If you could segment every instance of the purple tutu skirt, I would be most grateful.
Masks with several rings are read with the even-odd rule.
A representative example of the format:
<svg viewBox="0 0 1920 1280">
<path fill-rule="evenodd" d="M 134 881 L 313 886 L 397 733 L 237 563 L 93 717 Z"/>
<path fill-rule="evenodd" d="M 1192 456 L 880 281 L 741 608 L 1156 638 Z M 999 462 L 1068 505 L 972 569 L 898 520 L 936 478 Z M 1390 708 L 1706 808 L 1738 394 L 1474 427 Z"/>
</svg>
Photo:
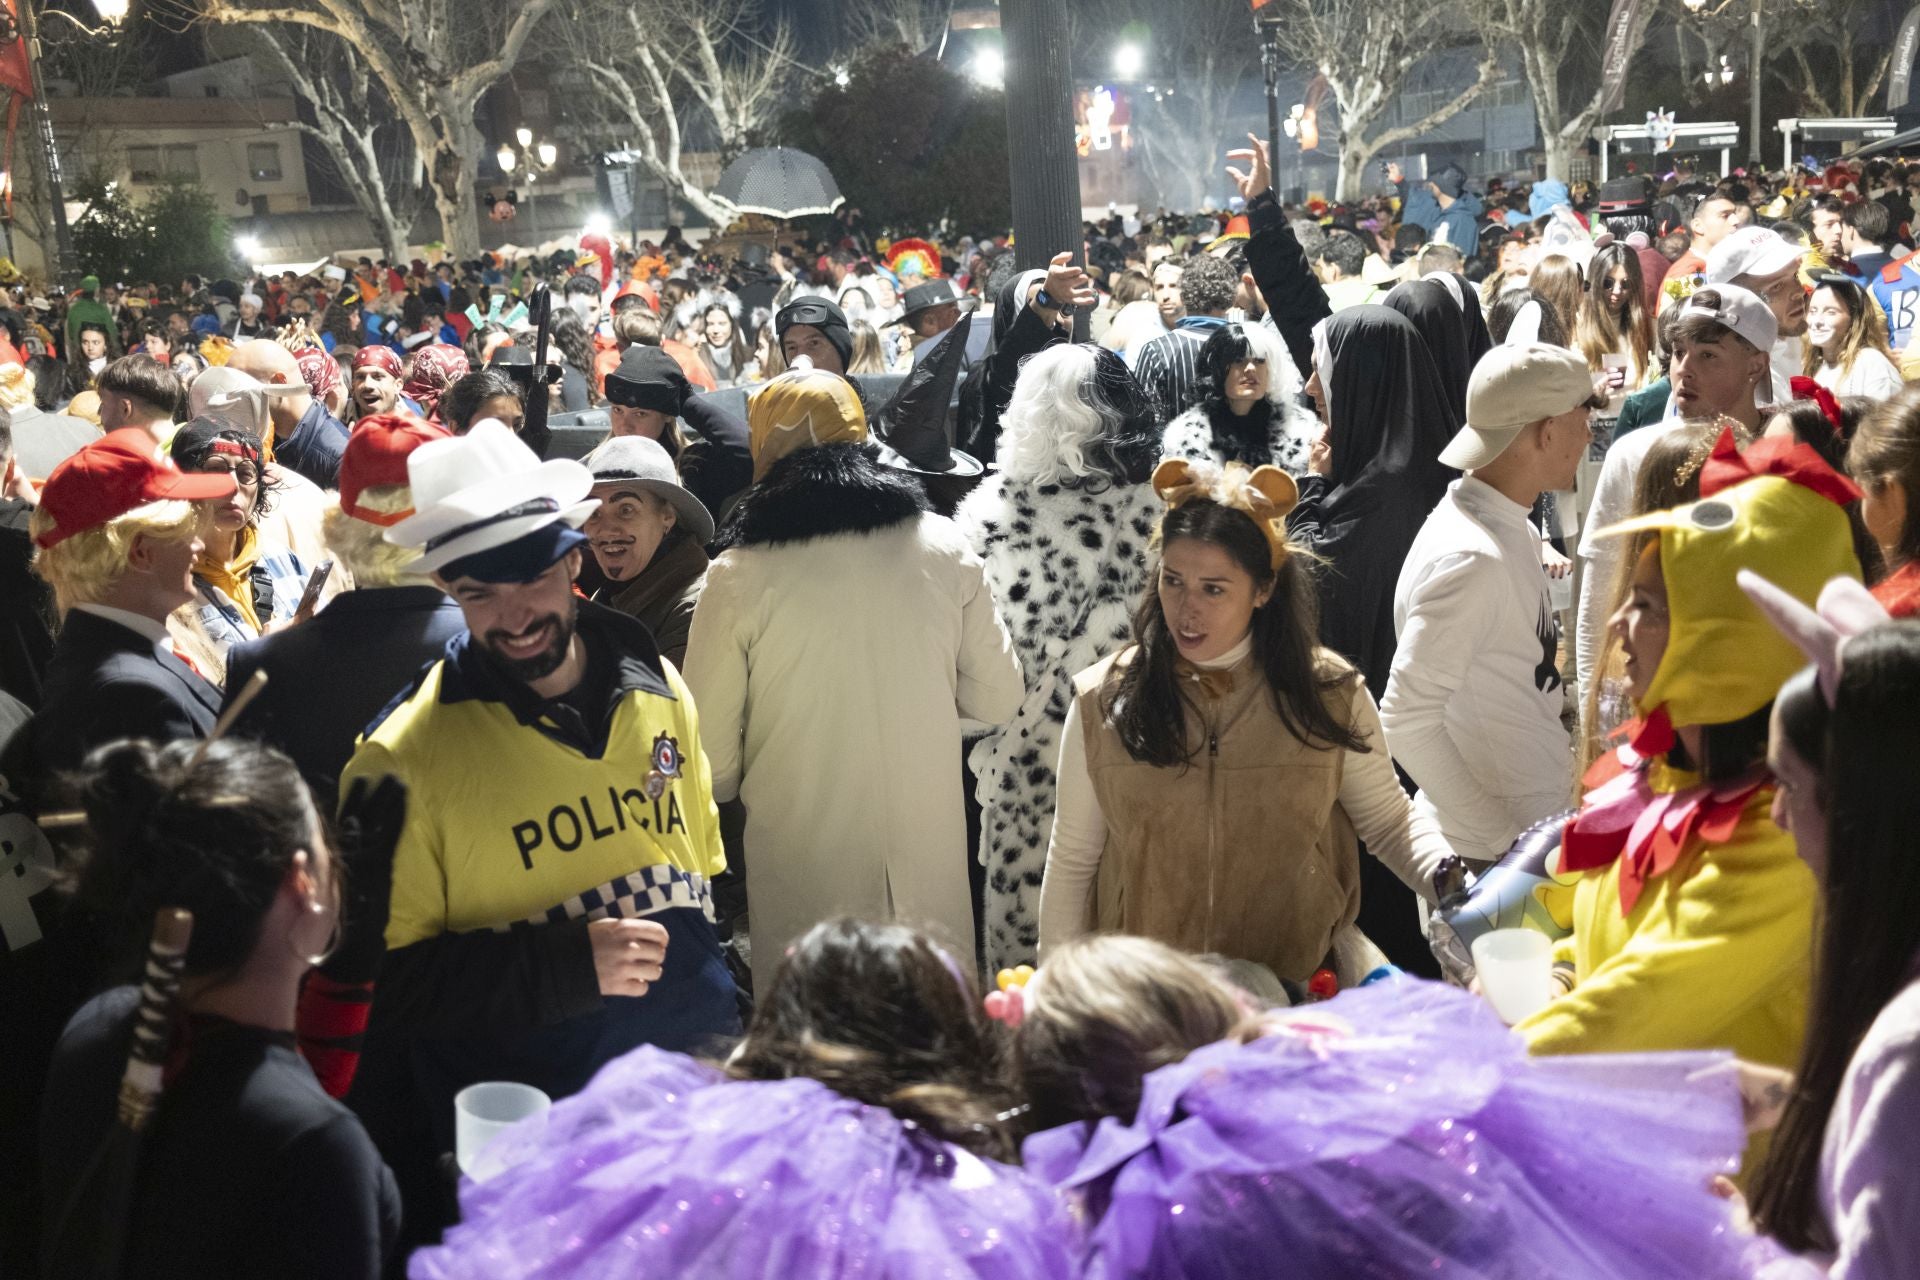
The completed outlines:
<svg viewBox="0 0 1920 1280">
<path fill-rule="evenodd" d="M 1477 996 L 1410 978 L 1351 991 L 1330 1002 L 1283 1014 L 1275 1032 L 1247 1045 L 1217 1043 L 1149 1076 L 1134 1124 L 1073 1125 L 1030 1137 L 1024 1151 L 1027 1168 L 1076 1197 L 1087 1222 L 1076 1270 L 1087 1277 L 1270 1277 L 1453 1280 L 1717 1280 L 1748 1276 L 1765 1247 L 1735 1225 L 1729 1205 L 1708 1191 L 1713 1175 L 1734 1171 L 1746 1140 L 1737 1086 L 1726 1072 L 1690 1083 L 1689 1077 L 1729 1059 L 1702 1053 L 1534 1059 Z"/>
<path fill-rule="evenodd" d="M 554 1105 L 545 1126 L 522 1125 L 499 1138 L 516 1164 L 485 1184 L 462 1184 L 463 1223 L 409 1262 L 413 1280 L 489 1277 L 598 1280 L 683 1278 L 806 1280 L 817 1277 L 879 1280 L 1033 1280 L 1070 1275 L 1072 1230 L 1058 1195 L 1021 1169 L 979 1159 L 878 1108 L 847 1099 L 815 1081 L 739 1082 L 683 1056 L 645 1047 L 607 1065 L 582 1093 Z"/>
</svg>

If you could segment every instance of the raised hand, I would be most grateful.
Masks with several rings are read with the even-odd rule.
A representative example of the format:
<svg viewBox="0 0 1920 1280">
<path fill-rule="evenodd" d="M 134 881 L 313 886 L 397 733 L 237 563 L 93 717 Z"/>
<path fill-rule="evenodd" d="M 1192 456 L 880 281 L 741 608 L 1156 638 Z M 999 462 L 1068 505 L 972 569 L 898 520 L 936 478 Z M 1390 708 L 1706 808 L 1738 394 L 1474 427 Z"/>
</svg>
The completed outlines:
<svg viewBox="0 0 1920 1280">
<path fill-rule="evenodd" d="M 1270 143 L 1250 133 L 1247 137 L 1252 147 L 1228 151 L 1227 158 L 1231 161 L 1241 161 L 1248 165 L 1244 171 L 1230 164 L 1226 169 L 1228 176 L 1235 182 L 1243 199 L 1250 203 L 1256 198 L 1271 189 Z"/>
</svg>

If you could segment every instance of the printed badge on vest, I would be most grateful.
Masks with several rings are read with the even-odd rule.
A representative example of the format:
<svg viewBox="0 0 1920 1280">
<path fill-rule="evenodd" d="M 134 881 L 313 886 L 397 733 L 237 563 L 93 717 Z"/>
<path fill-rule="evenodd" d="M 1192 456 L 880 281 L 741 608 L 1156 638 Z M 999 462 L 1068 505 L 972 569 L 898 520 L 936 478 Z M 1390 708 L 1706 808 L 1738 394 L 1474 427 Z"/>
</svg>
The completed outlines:
<svg viewBox="0 0 1920 1280">
<path fill-rule="evenodd" d="M 682 777 L 683 758 L 676 739 L 663 731 L 655 737 L 650 754 L 651 768 L 643 784 L 649 799 L 658 800 L 663 796 L 671 782 Z"/>
</svg>

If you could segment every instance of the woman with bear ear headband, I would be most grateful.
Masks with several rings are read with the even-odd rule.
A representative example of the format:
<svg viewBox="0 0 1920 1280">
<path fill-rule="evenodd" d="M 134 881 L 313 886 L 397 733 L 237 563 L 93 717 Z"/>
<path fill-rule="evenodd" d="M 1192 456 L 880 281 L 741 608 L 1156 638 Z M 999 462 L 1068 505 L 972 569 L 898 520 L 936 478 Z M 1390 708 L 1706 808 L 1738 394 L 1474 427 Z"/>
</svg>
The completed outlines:
<svg viewBox="0 0 1920 1280">
<path fill-rule="evenodd" d="M 1379 963 L 1379 953 L 1352 926 L 1361 902 L 1357 837 L 1417 892 L 1430 893 L 1431 871 L 1448 849 L 1436 827 L 1414 814 L 1386 753 L 1373 701 L 1352 665 L 1317 644 L 1317 612 L 1307 555 L 1289 542 L 1285 520 L 1297 501 L 1296 484 L 1275 467 L 1225 469 L 1169 458 L 1154 471 L 1153 486 L 1167 504 L 1148 590 L 1136 609 L 1131 646 L 1079 674 L 1062 736 L 1057 809 L 1040 904 L 1040 953 L 1092 928 L 1123 931 L 1266 966 L 1284 982 L 1303 984 L 1325 966 L 1350 985 Z"/>
</svg>

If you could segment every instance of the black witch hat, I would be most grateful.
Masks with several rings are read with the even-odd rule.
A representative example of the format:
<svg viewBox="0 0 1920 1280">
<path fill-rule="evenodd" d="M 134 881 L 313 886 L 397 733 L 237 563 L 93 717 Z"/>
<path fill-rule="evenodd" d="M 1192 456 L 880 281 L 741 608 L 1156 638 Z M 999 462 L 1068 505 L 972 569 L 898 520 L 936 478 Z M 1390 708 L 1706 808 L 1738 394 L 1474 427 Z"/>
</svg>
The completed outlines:
<svg viewBox="0 0 1920 1280">
<path fill-rule="evenodd" d="M 970 322 L 964 315 L 914 367 L 900 388 L 872 420 L 871 431 L 883 447 L 882 460 L 886 465 L 923 475 L 967 477 L 981 475 L 985 468 L 979 460 L 954 448 L 949 412 L 965 354 Z"/>
</svg>

